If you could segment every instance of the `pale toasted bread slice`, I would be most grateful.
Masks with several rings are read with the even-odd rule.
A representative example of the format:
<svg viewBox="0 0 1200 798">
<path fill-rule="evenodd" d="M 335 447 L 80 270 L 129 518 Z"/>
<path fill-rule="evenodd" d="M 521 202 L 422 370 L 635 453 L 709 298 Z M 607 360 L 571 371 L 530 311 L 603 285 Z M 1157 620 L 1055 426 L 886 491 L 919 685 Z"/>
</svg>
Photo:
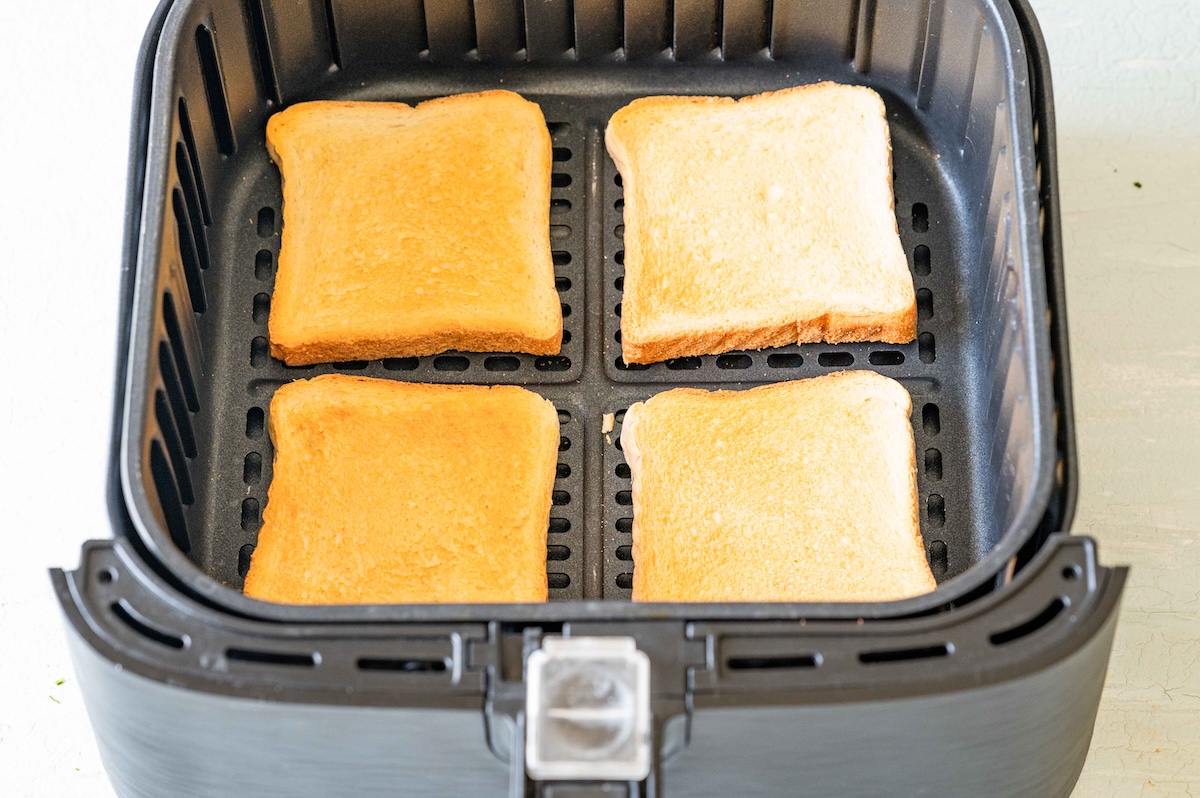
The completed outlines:
<svg viewBox="0 0 1200 798">
<path fill-rule="evenodd" d="M 936 586 L 924 554 L 918 518 L 914 441 L 910 421 L 911 399 L 900 383 L 869 371 L 855 371 L 737 391 L 670 390 L 627 409 L 620 440 L 632 475 L 634 601 L 758 601 L 869 602 L 899 599 L 932 591 Z"/>
<path fill-rule="evenodd" d="M 883 100 L 868 88 L 821 83 L 734 100 L 720 97 L 653 97 L 636 100 L 613 115 L 607 127 L 606 144 L 624 180 L 624 272 L 621 325 L 623 358 L 630 363 L 649 363 L 669 358 L 819 341 L 911 341 L 916 335 L 916 296 L 894 216 L 890 141 Z"/>
<path fill-rule="evenodd" d="M 520 387 L 439 386 L 335 375 L 288 383 L 277 391 L 270 405 L 269 428 L 276 453 L 264 521 L 243 590 L 247 596 L 274 602 L 300 604 L 486 602 L 534 602 L 547 600 L 546 545 L 559 439 L 558 415 L 550 401 Z"/>
<path fill-rule="evenodd" d="M 562 316 L 555 285 L 549 236 L 551 141 L 540 107 L 507 90 L 445 97 L 412 107 L 399 102 L 305 102 L 273 115 L 267 125 L 267 146 L 283 177 L 283 226 L 279 262 L 269 319 L 271 353 L 292 366 L 331 361 L 431 355 L 448 349 L 556 354 L 561 348 Z"/>
</svg>

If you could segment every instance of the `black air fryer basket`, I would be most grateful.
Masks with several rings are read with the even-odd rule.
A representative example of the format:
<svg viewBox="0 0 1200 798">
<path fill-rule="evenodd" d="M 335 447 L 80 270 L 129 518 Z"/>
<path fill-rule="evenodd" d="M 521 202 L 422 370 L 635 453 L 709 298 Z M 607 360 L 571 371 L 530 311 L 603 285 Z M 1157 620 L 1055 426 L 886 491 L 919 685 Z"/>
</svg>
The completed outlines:
<svg viewBox="0 0 1200 798">
<path fill-rule="evenodd" d="M 123 796 L 333 795 L 662 796 L 787 795 L 1067 796 L 1083 764 L 1103 681 L 1125 569 L 1100 567 L 1092 541 L 1068 535 L 1076 484 L 1049 72 L 1040 31 L 1023 0 L 164 0 L 145 40 L 135 108 L 110 495 L 114 538 L 87 544 L 79 570 L 53 573 L 101 754 Z M 884 97 L 893 141 L 897 220 L 917 291 L 919 336 L 912 344 L 812 344 L 631 366 L 620 360 L 623 188 L 602 141 L 608 116 L 634 98 L 654 94 L 749 94 L 823 80 L 870 85 Z M 475 353 L 289 368 L 269 356 L 266 325 L 282 226 L 280 178 L 263 145 L 266 118 L 288 104 L 311 99 L 418 100 L 487 88 L 509 88 L 542 105 L 554 142 L 551 232 L 565 340 L 559 357 Z M 526 385 L 558 407 L 563 438 L 546 554 L 551 601 L 540 605 L 280 606 L 241 595 L 271 481 L 272 454 L 265 418 L 274 390 L 292 379 L 341 372 L 420 382 Z M 632 604 L 630 481 L 617 438 L 625 407 L 676 385 L 741 388 L 848 368 L 870 368 L 901 381 L 913 396 L 922 536 L 939 588 L 927 596 L 883 604 Z M 587 711 L 555 704 L 567 677 L 621 699 Z M 640 751 L 641 765 L 614 766 L 628 751 Z M 604 415 L 615 414 L 617 430 L 601 433 Z"/>
</svg>

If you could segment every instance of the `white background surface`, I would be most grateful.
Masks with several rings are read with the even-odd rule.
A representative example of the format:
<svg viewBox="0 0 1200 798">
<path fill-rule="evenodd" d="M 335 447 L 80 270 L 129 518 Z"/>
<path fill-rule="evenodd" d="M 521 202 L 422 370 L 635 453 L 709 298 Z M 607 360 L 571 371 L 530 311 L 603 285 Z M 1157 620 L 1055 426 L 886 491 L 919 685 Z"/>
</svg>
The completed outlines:
<svg viewBox="0 0 1200 798">
<path fill-rule="evenodd" d="M 1200 3 L 1183 0 L 1034 0 L 1051 49 L 1059 125 L 1059 144 L 1082 490 L 1074 531 L 1099 538 L 1103 562 L 1134 564 L 1092 750 L 1075 796 L 1200 796 L 1200 97 Z M 0 550 L 0 795 L 110 797 L 64 645 L 61 621 L 45 571 L 51 565 L 74 567 L 82 540 L 107 535 L 103 490 L 110 407 L 131 94 L 136 52 L 156 0 L 74 0 L 56 3 L 1 0 L 0 49 L 7 71 L 0 88 Z"/>
</svg>

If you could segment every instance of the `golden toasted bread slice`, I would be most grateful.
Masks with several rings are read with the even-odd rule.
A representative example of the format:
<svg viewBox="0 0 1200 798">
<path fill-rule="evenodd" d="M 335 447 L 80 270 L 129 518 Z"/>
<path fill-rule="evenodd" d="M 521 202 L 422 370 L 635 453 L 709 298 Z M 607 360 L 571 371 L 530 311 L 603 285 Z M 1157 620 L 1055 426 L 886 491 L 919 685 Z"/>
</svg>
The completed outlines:
<svg viewBox="0 0 1200 798">
<path fill-rule="evenodd" d="M 271 353 L 292 366 L 332 361 L 431 355 L 448 349 L 556 354 L 561 347 L 562 315 L 555 286 L 549 236 L 551 140 L 539 107 L 506 90 L 434 99 L 413 107 L 397 102 L 306 102 L 289 107 L 269 119 L 266 143 L 283 177 L 283 227 L 279 262 L 269 319 Z"/>
<path fill-rule="evenodd" d="M 341 375 L 328 375 L 287 384 L 277 391 L 270 405 L 269 428 L 275 449 L 274 470 L 262 527 L 245 583 L 245 595 L 269 601 L 298 604 L 487 602 L 531 602 L 547 600 L 546 543 L 559 440 L 558 415 L 550 402 L 524 388 L 413 384 Z"/>
<path fill-rule="evenodd" d="M 932 591 L 936 586 L 924 554 L 918 519 L 914 441 L 910 421 L 911 399 L 900 383 L 869 371 L 855 371 L 737 391 L 670 390 L 627 409 L 621 434 L 622 447 L 632 473 L 634 601 L 760 601 L 867 602 L 899 599 Z"/>
</svg>

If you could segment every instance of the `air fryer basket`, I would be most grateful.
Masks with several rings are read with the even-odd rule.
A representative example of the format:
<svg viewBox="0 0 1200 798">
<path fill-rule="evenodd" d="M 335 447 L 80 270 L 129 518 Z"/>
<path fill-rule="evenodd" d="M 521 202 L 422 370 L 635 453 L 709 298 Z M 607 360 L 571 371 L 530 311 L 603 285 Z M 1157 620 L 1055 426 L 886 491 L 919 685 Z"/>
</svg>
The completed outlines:
<svg viewBox="0 0 1200 798">
<path fill-rule="evenodd" d="M 851 368 L 872 368 L 901 381 L 913 396 L 922 532 L 939 591 L 890 605 L 826 605 L 803 613 L 844 617 L 904 615 L 962 603 L 1001 586 L 1011 574 L 1005 567 L 1032 536 L 1047 508 L 1055 471 L 1055 439 L 1029 76 L 1013 9 L 992 0 L 757 0 L 718 3 L 713 0 L 477 0 L 187 0 L 171 10 L 154 69 L 122 460 L 123 487 L 140 543 L 188 590 L 246 615 L 280 619 L 361 617 L 362 608 L 295 608 L 254 602 L 239 593 L 270 485 L 272 456 L 265 415 L 274 389 L 290 380 L 334 371 L 414 381 L 522 384 L 554 401 L 564 422 L 547 553 L 552 602 L 630 597 L 630 482 L 617 443 L 601 434 L 602 417 L 674 385 L 737 388 Z M 612 112 L 638 95 L 699 93 L 737 96 L 827 79 L 871 85 L 885 97 L 893 142 L 897 218 L 918 294 L 918 339 L 909 345 L 815 344 L 676 360 L 643 368 L 624 365 L 619 346 L 623 227 L 620 179 L 603 146 L 603 128 Z M 551 128 L 554 152 L 551 234 L 564 317 L 564 349 L 558 357 L 469 353 L 291 368 L 269 357 L 266 325 L 282 222 L 280 180 L 262 141 L 267 117 L 288 103 L 317 98 L 416 100 L 496 86 L 518 91 L 541 105 Z M 554 607 L 376 607 L 372 618 L 553 618 Z M 705 616 L 797 617 L 800 606 L 709 606 Z M 684 606 L 645 608 L 625 603 L 622 614 L 693 613 Z"/>
<path fill-rule="evenodd" d="M 108 497 L 114 538 L 85 544 L 78 570 L 52 572 L 80 685 L 108 774 L 120 796 L 335 795 L 484 795 L 513 798 L 830 795 L 1068 796 L 1087 754 L 1126 570 L 1100 567 L 1092 541 L 1069 535 L 1076 480 L 1050 84 L 1044 45 L 1026 0 L 859 0 L 853 3 L 750 0 L 475 0 L 223 0 L 163 0 L 143 44 L 133 126 L 113 443 Z M 556 206 L 560 287 L 569 305 L 567 364 L 505 355 L 462 355 L 463 360 L 340 364 L 334 369 L 434 379 L 528 380 L 564 410 L 563 481 L 547 556 L 559 599 L 542 605 L 294 608 L 260 604 L 240 596 L 235 557 L 246 555 L 269 480 L 270 451 L 260 427 L 272 387 L 298 373 L 263 357 L 261 340 L 278 228 L 277 177 L 253 142 L 269 109 L 304 96 L 424 97 L 500 82 L 541 100 L 557 129 Z M 735 93 L 825 77 L 866 81 L 885 93 L 896 139 L 898 216 L 913 263 L 925 310 L 919 328 L 935 345 L 802 347 L 627 370 L 616 365 L 619 190 L 598 138 L 606 114 L 628 96 L 669 89 Z M 946 523 L 921 519 L 932 561 L 946 560 L 940 591 L 923 600 L 877 605 L 655 605 L 571 599 L 624 596 L 628 513 L 619 452 L 599 435 L 599 417 L 681 379 L 738 388 L 782 375 L 820 374 L 847 357 L 900 377 L 914 394 L 922 502 L 941 496 Z M 535 782 L 523 760 L 527 660 L 545 636 L 630 638 L 651 663 L 652 769 L 642 782 Z"/>
</svg>

